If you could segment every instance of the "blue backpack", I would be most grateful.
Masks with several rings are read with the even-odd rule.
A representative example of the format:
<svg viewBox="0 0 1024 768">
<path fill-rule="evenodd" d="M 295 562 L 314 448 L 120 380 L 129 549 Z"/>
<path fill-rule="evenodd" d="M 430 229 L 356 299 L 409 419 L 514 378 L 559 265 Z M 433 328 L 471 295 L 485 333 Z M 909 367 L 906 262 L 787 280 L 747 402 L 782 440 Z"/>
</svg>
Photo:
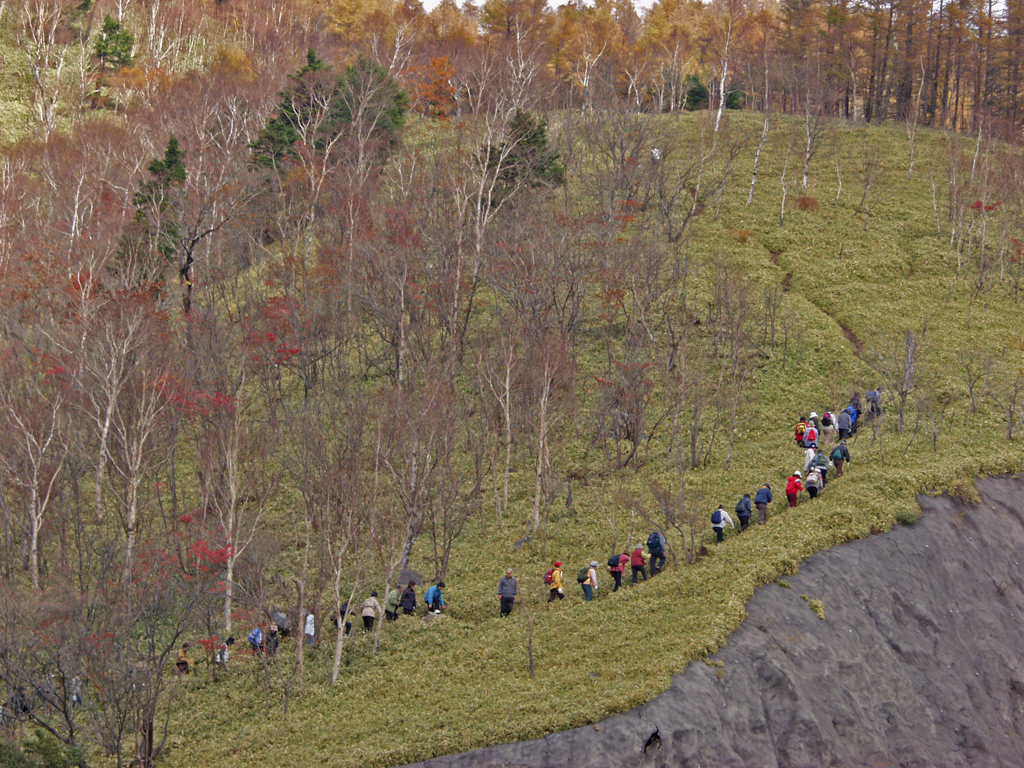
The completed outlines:
<svg viewBox="0 0 1024 768">
<path fill-rule="evenodd" d="M 722 513 L 720 509 L 716 509 L 712 514 L 711 519 L 712 525 L 715 526 L 722 524 Z"/>
<path fill-rule="evenodd" d="M 652 532 L 647 539 L 647 547 L 650 553 L 659 555 L 662 554 L 662 547 L 660 538 L 657 532 Z"/>
</svg>

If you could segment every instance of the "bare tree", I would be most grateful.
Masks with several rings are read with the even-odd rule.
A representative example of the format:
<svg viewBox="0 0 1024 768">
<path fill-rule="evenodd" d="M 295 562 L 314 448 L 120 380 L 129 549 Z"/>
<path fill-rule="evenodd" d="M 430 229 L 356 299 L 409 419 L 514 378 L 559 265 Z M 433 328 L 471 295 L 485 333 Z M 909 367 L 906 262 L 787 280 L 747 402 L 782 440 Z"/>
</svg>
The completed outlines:
<svg viewBox="0 0 1024 768">
<path fill-rule="evenodd" d="M 63 381 L 67 372 L 59 368 L 44 370 L 10 348 L 6 353 L 0 378 L 0 423 L 7 438 L 0 449 L 0 471 L 8 483 L 20 491 L 23 496 L 25 544 L 28 554 L 28 569 L 33 589 L 38 592 L 43 589 L 40 574 L 43 555 L 41 537 L 44 525 L 63 482 L 63 470 L 70 446 L 65 436 L 67 399 Z"/>
<path fill-rule="evenodd" d="M 260 529 L 264 515 L 277 490 L 280 474 L 272 465 L 268 431 L 261 430 L 244 389 L 244 368 L 232 391 L 208 393 L 206 410 L 193 429 L 201 473 L 201 511 L 216 520 L 217 542 L 224 552 L 225 586 L 223 601 L 223 626 L 226 634 L 231 634 L 236 562 L 255 538 Z"/>
<path fill-rule="evenodd" d="M 892 393 L 898 405 L 898 433 L 903 434 L 907 400 L 919 385 L 921 376 L 919 365 L 922 354 L 921 347 L 925 340 L 926 326 L 915 335 L 914 331 L 908 329 L 901 340 L 894 336 L 885 337 L 867 346 L 862 356 L 865 361 L 882 379 L 886 391 Z"/>
<path fill-rule="evenodd" d="M 454 426 L 451 410 L 453 394 L 448 383 L 427 379 L 416 390 L 406 391 L 400 387 L 392 387 L 382 392 L 378 420 L 378 445 L 376 459 L 387 472 L 395 498 L 404 513 L 404 534 L 398 566 L 400 571 L 407 568 L 415 541 L 422 529 L 423 517 L 436 491 L 437 475 L 451 446 L 450 434 Z"/>
<path fill-rule="evenodd" d="M 1019 362 L 1008 362 L 998 363 L 990 379 L 988 390 L 988 396 L 1003 410 L 1006 427 L 1006 437 L 1008 441 L 1012 441 L 1016 432 L 1020 430 L 1024 421 L 1024 373 Z"/>
</svg>

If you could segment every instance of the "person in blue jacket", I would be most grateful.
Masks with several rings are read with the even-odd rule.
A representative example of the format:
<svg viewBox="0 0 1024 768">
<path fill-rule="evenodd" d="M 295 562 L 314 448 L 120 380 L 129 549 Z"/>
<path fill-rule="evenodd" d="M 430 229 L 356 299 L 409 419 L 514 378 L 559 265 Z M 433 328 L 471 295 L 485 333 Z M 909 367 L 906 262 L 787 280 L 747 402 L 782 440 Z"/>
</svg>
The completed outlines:
<svg viewBox="0 0 1024 768">
<path fill-rule="evenodd" d="M 762 486 L 756 493 L 754 499 L 754 504 L 758 511 L 758 523 L 763 524 L 767 522 L 767 505 L 772 502 L 773 498 L 769 482 L 765 482 Z"/>
<path fill-rule="evenodd" d="M 427 611 L 436 614 L 440 614 L 445 605 L 442 593 L 442 589 L 446 586 L 443 581 L 439 581 L 433 586 L 428 589 L 424 595 L 424 600 L 427 606 Z"/>
</svg>

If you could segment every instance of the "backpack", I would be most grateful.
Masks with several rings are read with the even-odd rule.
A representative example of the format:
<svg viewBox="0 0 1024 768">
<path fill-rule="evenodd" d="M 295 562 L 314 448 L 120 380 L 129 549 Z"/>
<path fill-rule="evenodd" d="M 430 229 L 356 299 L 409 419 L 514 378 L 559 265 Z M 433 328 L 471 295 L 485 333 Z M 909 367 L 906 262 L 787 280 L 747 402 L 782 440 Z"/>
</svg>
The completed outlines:
<svg viewBox="0 0 1024 768">
<path fill-rule="evenodd" d="M 659 554 L 662 552 L 662 548 L 660 538 L 657 532 L 652 532 L 647 539 L 647 548 L 651 554 Z"/>
<path fill-rule="evenodd" d="M 581 569 L 577 576 L 577 582 L 581 584 L 586 583 L 589 579 L 589 571 L 590 569 L 589 566 Z"/>
<path fill-rule="evenodd" d="M 544 582 L 547 584 L 551 584 L 553 581 L 553 574 L 555 569 L 551 567 L 546 573 L 544 577 Z"/>
<path fill-rule="evenodd" d="M 722 513 L 720 509 L 717 509 L 712 513 L 711 520 L 713 526 L 722 525 Z"/>
<path fill-rule="evenodd" d="M 738 515 L 744 514 L 745 510 L 743 503 L 743 499 L 740 499 L 737 503 L 733 511 Z"/>
<path fill-rule="evenodd" d="M 823 416 L 821 422 L 823 426 L 831 426 L 833 422 L 833 416 L 832 412 L 828 411 Z"/>
<path fill-rule="evenodd" d="M 807 427 L 806 422 L 799 422 L 795 428 L 795 436 L 797 440 L 801 440 L 804 434 Z"/>
<path fill-rule="evenodd" d="M 816 470 L 809 473 L 806 479 L 805 484 L 807 488 L 820 488 L 821 484 L 821 476 Z"/>
<path fill-rule="evenodd" d="M 832 452 L 830 457 L 832 461 L 838 461 L 843 460 L 843 457 L 841 447 L 837 446 Z"/>
<path fill-rule="evenodd" d="M 823 452 L 817 455 L 814 462 L 815 466 L 820 467 L 828 467 L 828 458 L 826 458 Z"/>
<path fill-rule="evenodd" d="M 608 566 L 611 568 L 617 568 L 619 564 L 620 555 L 614 553 L 608 560 Z"/>
<path fill-rule="evenodd" d="M 872 390 L 866 393 L 866 398 L 869 402 L 877 404 L 881 402 L 881 396 L 879 391 L 875 390 Z"/>
</svg>

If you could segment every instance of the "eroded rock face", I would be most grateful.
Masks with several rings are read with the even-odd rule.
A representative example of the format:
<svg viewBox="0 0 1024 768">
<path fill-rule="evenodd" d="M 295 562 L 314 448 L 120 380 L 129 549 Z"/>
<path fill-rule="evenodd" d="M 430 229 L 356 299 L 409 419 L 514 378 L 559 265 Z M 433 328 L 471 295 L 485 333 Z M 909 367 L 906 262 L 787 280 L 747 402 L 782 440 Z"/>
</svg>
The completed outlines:
<svg viewBox="0 0 1024 768">
<path fill-rule="evenodd" d="M 772 584 L 759 590 L 747 606 L 749 617 L 714 658 L 722 667 L 696 662 L 674 678 L 670 690 L 648 704 L 598 724 L 535 740 L 426 761 L 422 768 L 537 768 L 550 766 L 711 767 L 932 766 L 1024 766 L 1024 522 L 1024 480 L 1003 478 L 978 481 L 982 504 L 967 507 L 947 498 L 920 498 L 925 513 L 916 524 L 823 552 L 806 562 L 785 588 Z M 822 621 L 801 595 L 822 601 L 825 615 Z"/>
</svg>

